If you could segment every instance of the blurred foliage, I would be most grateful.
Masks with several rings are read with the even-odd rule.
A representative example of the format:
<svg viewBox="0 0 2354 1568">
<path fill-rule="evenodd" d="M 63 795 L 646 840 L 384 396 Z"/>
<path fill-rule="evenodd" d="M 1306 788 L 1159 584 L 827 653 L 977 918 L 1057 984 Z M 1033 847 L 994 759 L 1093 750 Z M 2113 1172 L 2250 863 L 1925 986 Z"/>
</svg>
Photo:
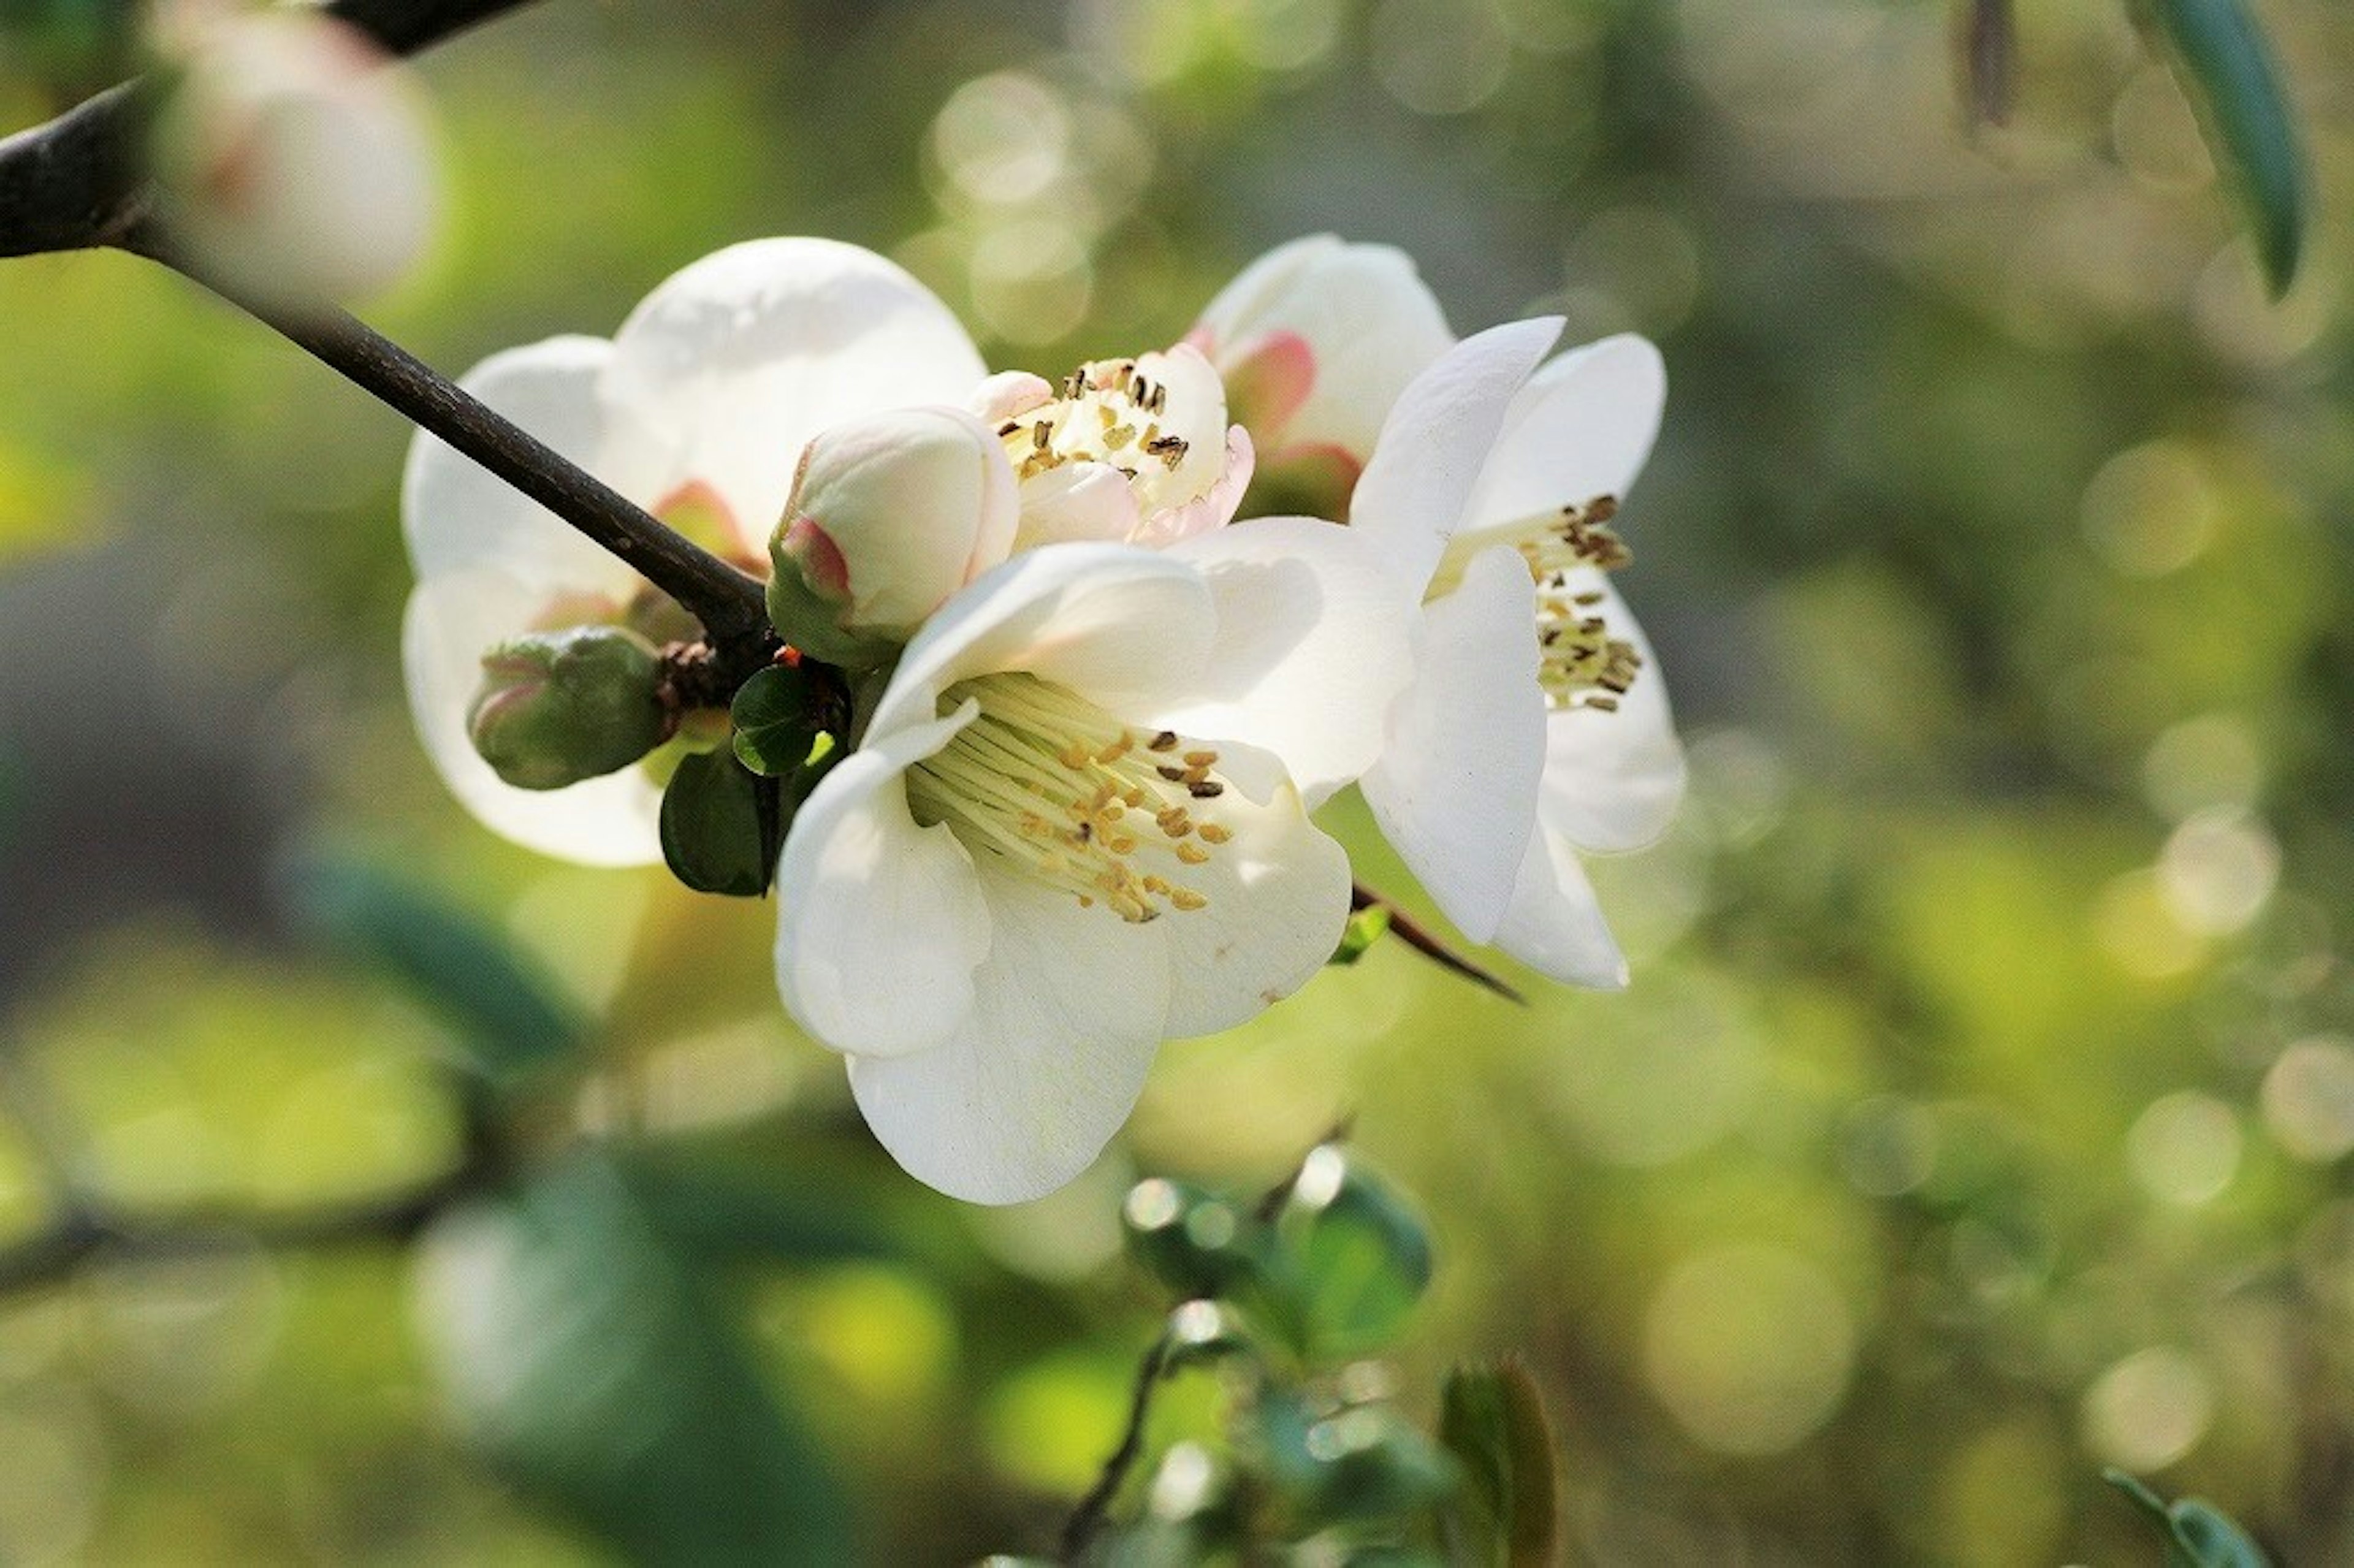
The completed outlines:
<svg viewBox="0 0 2354 1568">
<path fill-rule="evenodd" d="M 550 332 L 606 332 L 669 270 L 748 235 L 822 232 L 888 249 L 943 291 L 1002 366 L 1045 370 L 1167 340 L 1258 249 L 1320 227 L 1410 249 L 1462 330 L 1537 309 L 1659 340 L 1674 383 L 1662 447 L 1622 516 L 1638 561 L 1626 577 L 1692 742 L 1693 798 L 1664 844 L 1595 869 L 1637 977 L 1626 994 L 1492 999 L 1384 939 L 1246 1030 L 1167 1051 L 1129 1137 L 1071 1192 L 1009 1213 L 970 1210 L 918 1189 L 871 1145 L 832 1059 L 783 1022 L 769 975 L 773 912 L 637 874 L 553 866 L 490 839 L 443 796 L 409 733 L 398 673 L 399 423 L 260 332 L 125 256 L 52 257 L 0 265 L 10 376 L 0 377 L 0 1224 L 36 1233 L 70 1193 L 155 1211 L 292 1205 L 410 1190 L 465 1162 L 468 1113 L 447 1072 L 485 1015 L 410 989 L 478 940 L 513 943 L 547 1000 L 550 1075 L 510 1129 L 516 1166 L 410 1260 L 395 1245 L 113 1261 L 0 1303 L 0 1551 L 13 1560 L 596 1561 L 668 1549 L 621 1515 L 638 1499 L 687 1546 L 746 1529 L 893 1562 L 1046 1551 L 1121 1434 L 1138 1361 L 1176 1293 L 1208 1289 L 1283 1357 L 1336 1327 L 1246 1300 L 1249 1260 L 1204 1246 L 1193 1284 L 1150 1287 L 1120 1256 L 1131 1160 L 1197 1193 L 1267 1191 L 1336 1123 L 1416 1206 L 1436 1254 L 1410 1315 L 1368 1274 L 1331 1343 L 1384 1342 L 1375 1446 L 1441 1430 L 1447 1370 L 1519 1353 L 1553 1420 L 1565 1552 L 1590 1563 L 2154 1561 L 2158 1537 L 2098 1479 L 2105 1464 L 2208 1499 L 2281 1563 L 2354 1557 L 2354 977 L 2346 913 L 2354 879 L 2354 455 L 2343 226 L 2313 225 L 2296 288 L 2271 304 L 2176 74 L 2110 0 L 2020 6 L 2015 111 L 1970 133 L 1952 91 L 1946 7 L 1850 0 L 910 0 L 535 6 L 427 58 L 457 187 L 444 253 L 376 321 L 444 368 Z M 287 916 L 271 853 L 323 830 L 440 907 L 366 964 Z M 2354 199 L 2354 21 L 2337 6 L 2264 5 L 2323 213 Z M 1209 1355 L 1162 1382 L 1122 1523 L 1142 1525 L 1176 1452 L 1233 1452 L 1232 1365 Z M 1293 1459 L 1333 1407 L 1267 1400 L 1251 1440 Z M 29 123 L 55 90 L 14 53 L 0 59 L 0 118 Z M 1400 870 L 1344 806 L 1364 879 L 1403 895 Z M 1392 1221 L 1369 1215 L 1329 1262 L 1384 1256 Z M 1301 1520 L 1366 1495 L 1313 1483 Z M 722 1476 L 796 1478 L 714 1500 Z"/>
</svg>

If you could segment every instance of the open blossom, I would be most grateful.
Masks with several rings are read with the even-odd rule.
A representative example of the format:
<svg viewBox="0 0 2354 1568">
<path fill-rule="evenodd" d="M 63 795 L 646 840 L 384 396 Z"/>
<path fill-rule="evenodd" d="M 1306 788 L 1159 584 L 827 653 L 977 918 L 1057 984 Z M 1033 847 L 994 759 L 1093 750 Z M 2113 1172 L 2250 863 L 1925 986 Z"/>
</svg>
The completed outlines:
<svg viewBox="0 0 2354 1568">
<path fill-rule="evenodd" d="M 1387 413 L 1408 384 L 1449 348 L 1454 341 L 1438 305 L 1405 254 L 1389 246 L 1350 244 L 1326 234 L 1288 242 L 1256 260 L 1214 297 L 1188 337 L 1225 378 L 1235 416 L 1248 429 L 1268 467 L 1310 471 L 1314 488 L 1342 499 L 1369 459 Z"/>
<path fill-rule="evenodd" d="M 1406 609 L 1362 539 L 1319 522 L 1289 519 L 1204 535 L 1159 552 L 1108 544 L 1064 544 L 1020 555 L 950 600 L 906 649 L 855 751 L 825 778 L 797 815 L 779 868 L 779 985 L 790 1010 L 818 1038 L 849 1056 L 854 1094 L 875 1133 L 907 1170 L 944 1192 L 974 1201 L 1010 1203 L 1050 1192 L 1087 1167 L 1129 1114 L 1161 1039 L 1230 1028 L 1305 981 L 1329 959 L 1348 915 L 1351 878 L 1345 853 L 1310 823 L 1308 807 L 1363 768 L 1382 742 L 1384 715 L 1405 681 Z"/>
<path fill-rule="evenodd" d="M 567 335 L 493 355 L 462 378 L 467 390 L 630 498 L 722 554 L 759 570 L 809 441 L 828 427 L 912 405 L 964 405 L 986 372 L 962 327 L 938 301 L 893 263 L 858 248 L 817 238 L 778 238 L 739 244 L 697 261 L 657 287 L 610 340 Z M 404 531 L 419 579 L 405 621 L 404 644 L 411 709 L 429 754 L 458 799 L 491 829 L 538 851 L 595 865 L 657 862 L 660 789 L 646 769 L 633 767 L 550 791 L 522 790 L 500 780 L 469 738 L 468 712 L 483 680 L 482 655 L 522 633 L 594 624 L 627 625 L 656 642 L 694 633 L 683 612 L 614 557 L 437 439 L 420 434 L 411 450 L 403 494 Z M 967 536 L 959 567 L 977 554 Z"/>
<path fill-rule="evenodd" d="M 1389 745 L 1361 784 L 1384 833 L 1466 937 L 1494 945 L 1557 979 L 1600 988 L 1625 984 L 1625 965 L 1577 857 L 1642 847 L 1664 831 L 1684 788 L 1684 762 L 1651 650 L 1606 575 L 1629 558 L 1610 523 L 1656 437 L 1666 386 L 1658 352 L 1641 337 L 1616 336 L 1539 364 L 1558 335 L 1558 320 L 1500 326 L 1458 344 L 1407 387 L 1391 412 L 1351 504 L 1352 530 L 1378 543 L 1402 588 L 1423 599 L 1421 662 L 1414 685 L 1392 715 Z"/>
</svg>

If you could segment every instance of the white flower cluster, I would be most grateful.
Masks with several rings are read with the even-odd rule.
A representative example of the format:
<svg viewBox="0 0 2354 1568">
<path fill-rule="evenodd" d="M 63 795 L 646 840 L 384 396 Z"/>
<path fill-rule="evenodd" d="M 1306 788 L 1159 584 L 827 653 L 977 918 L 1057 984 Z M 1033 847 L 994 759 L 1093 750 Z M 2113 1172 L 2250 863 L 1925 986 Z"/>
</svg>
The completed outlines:
<svg viewBox="0 0 2354 1568">
<path fill-rule="evenodd" d="M 1161 1041 L 1230 1028 L 1304 983 L 1332 954 L 1352 908 L 1349 861 L 1310 813 L 1354 782 L 1394 847 L 1461 932 L 1566 981 L 1613 987 L 1626 973 L 1577 856 L 1638 847 L 1660 832 L 1681 791 L 1684 767 L 1651 653 L 1606 575 L 1628 557 L 1609 523 L 1657 432 L 1665 378 L 1649 344 L 1623 336 L 1548 359 L 1560 323 L 1520 321 L 1457 343 L 1405 256 L 1320 237 L 1272 252 L 1216 296 L 1185 344 L 1081 366 L 1059 381 L 988 371 L 953 314 L 898 267 L 858 248 L 805 238 L 744 243 L 696 262 L 655 290 L 610 341 L 568 336 L 495 355 L 465 378 L 468 389 L 663 518 L 769 577 L 770 610 L 788 642 L 852 675 L 851 747 L 794 815 L 779 863 L 778 986 L 794 1019 L 848 1060 L 854 1096 L 878 1138 L 910 1172 L 958 1197 L 1001 1203 L 1043 1195 L 1085 1169 L 1127 1118 Z M 468 723 L 487 653 L 522 635 L 599 623 L 647 631 L 678 612 L 627 567 L 436 440 L 419 439 L 407 472 L 404 525 L 419 580 L 405 627 L 410 699 L 428 749 L 458 797 L 491 828 L 542 852 L 606 866 L 659 860 L 656 781 L 640 766 L 549 790 L 513 788 L 482 758 Z M 1337 480 L 1342 517 L 1238 517 L 1260 454 Z"/>
</svg>

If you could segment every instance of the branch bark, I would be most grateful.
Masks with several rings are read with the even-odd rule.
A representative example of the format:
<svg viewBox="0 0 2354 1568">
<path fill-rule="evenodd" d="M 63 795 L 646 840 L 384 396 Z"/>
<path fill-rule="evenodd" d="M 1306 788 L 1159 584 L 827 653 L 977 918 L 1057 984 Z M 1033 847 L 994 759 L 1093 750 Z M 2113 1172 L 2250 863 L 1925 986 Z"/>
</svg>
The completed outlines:
<svg viewBox="0 0 2354 1568">
<path fill-rule="evenodd" d="M 45 123 L 0 139 L 0 258 L 116 245 L 140 223 L 151 206 L 140 154 L 141 134 L 152 95 L 143 79 L 119 85 Z M 357 26 L 395 54 L 408 55 L 531 0 L 332 0 L 324 11 Z"/>
</svg>

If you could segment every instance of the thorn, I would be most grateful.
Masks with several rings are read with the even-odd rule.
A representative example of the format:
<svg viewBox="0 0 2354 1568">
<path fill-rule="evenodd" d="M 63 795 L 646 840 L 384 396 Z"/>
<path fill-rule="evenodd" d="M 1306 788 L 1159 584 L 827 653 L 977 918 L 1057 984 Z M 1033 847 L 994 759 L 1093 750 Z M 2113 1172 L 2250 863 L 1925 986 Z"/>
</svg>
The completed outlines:
<svg viewBox="0 0 2354 1568">
<path fill-rule="evenodd" d="M 1352 885 L 1352 909 L 1358 910 L 1377 906 L 1388 910 L 1391 933 L 1445 969 L 1518 1005 L 1528 1006 L 1527 997 L 1494 973 L 1455 952 L 1452 948 L 1391 901 L 1359 883 Z"/>
</svg>

